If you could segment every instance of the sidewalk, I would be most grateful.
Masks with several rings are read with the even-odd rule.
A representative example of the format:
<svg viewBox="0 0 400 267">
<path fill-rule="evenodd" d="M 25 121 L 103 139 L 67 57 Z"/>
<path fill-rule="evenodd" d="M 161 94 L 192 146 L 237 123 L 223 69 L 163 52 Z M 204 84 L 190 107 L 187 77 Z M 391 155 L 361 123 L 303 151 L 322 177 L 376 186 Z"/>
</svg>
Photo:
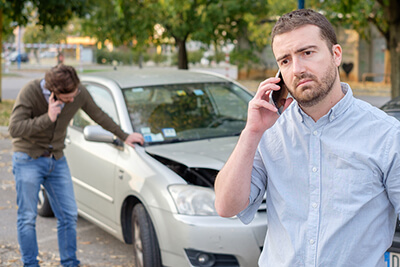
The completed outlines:
<svg viewBox="0 0 400 267">
<path fill-rule="evenodd" d="M 9 137 L 8 128 L 7 126 L 0 126 L 0 135 L 4 137 Z"/>
</svg>

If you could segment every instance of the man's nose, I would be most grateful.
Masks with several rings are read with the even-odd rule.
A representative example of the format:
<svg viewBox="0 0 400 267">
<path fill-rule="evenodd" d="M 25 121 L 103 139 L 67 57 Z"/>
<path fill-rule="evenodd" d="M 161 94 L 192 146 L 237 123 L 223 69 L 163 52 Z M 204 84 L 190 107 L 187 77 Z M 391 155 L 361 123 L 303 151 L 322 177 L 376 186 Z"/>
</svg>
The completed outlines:
<svg viewBox="0 0 400 267">
<path fill-rule="evenodd" d="M 304 63 L 301 59 L 301 58 L 296 57 L 294 58 L 293 59 L 292 66 L 293 74 L 296 76 L 305 72 L 305 67 Z"/>
</svg>

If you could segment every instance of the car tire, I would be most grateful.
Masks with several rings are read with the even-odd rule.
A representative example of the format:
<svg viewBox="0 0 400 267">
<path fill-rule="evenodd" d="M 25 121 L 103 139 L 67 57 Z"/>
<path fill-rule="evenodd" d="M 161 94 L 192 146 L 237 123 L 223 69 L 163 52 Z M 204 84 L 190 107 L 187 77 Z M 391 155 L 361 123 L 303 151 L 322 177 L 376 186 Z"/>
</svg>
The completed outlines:
<svg viewBox="0 0 400 267">
<path fill-rule="evenodd" d="M 54 217 L 54 214 L 51 207 L 47 194 L 44 188 L 42 186 L 39 192 L 39 196 L 37 208 L 37 212 L 40 216 L 45 217 Z"/>
<path fill-rule="evenodd" d="M 138 204 L 134 206 L 132 214 L 132 237 L 134 248 L 133 248 L 135 267 L 161 267 L 161 260 L 160 251 L 154 227 L 149 216 L 147 212 L 142 204 Z"/>
</svg>

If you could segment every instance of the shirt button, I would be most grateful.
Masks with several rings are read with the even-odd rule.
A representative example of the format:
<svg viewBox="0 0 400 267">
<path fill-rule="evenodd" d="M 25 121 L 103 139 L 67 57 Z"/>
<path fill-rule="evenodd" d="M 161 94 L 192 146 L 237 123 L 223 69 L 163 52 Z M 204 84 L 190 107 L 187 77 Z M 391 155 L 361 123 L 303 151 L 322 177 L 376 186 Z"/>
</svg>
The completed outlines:
<svg viewBox="0 0 400 267">
<path fill-rule="evenodd" d="M 313 239 L 310 239 L 309 242 L 312 246 L 315 242 Z"/>
<path fill-rule="evenodd" d="M 318 169 L 315 167 L 313 167 L 312 170 L 314 173 L 317 172 Z"/>
<path fill-rule="evenodd" d="M 313 203 L 312 206 L 314 209 L 318 207 L 318 204 L 317 203 Z"/>
<path fill-rule="evenodd" d="M 315 137 L 318 133 L 318 131 L 314 131 L 313 134 Z"/>
</svg>

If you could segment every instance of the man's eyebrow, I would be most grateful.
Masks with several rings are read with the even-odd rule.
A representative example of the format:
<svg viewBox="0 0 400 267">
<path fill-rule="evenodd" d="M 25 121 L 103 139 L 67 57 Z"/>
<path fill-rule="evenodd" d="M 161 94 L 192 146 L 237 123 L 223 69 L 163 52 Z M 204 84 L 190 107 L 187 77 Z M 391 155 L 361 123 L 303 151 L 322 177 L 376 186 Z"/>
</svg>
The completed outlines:
<svg viewBox="0 0 400 267">
<path fill-rule="evenodd" d="M 296 49 L 296 53 L 302 52 L 307 50 L 310 49 L 315 49 L 318 47 L 315 45 L 308 45 L 310 46 L 303 47 L 297 50 Z"/>
<path fill-rule="evenodd" d="M 309 46 L 302 47 L 295 51 L 295 53 L 299 53 L 305 51 L 309 49 L 315 49 L 318 47 L 314 45 L 307 45 Z M 278 62 L 285 58 L 289 56 L 289 54 L 286 54 L 276 59 L 277 63 Z"/>
</svg>

